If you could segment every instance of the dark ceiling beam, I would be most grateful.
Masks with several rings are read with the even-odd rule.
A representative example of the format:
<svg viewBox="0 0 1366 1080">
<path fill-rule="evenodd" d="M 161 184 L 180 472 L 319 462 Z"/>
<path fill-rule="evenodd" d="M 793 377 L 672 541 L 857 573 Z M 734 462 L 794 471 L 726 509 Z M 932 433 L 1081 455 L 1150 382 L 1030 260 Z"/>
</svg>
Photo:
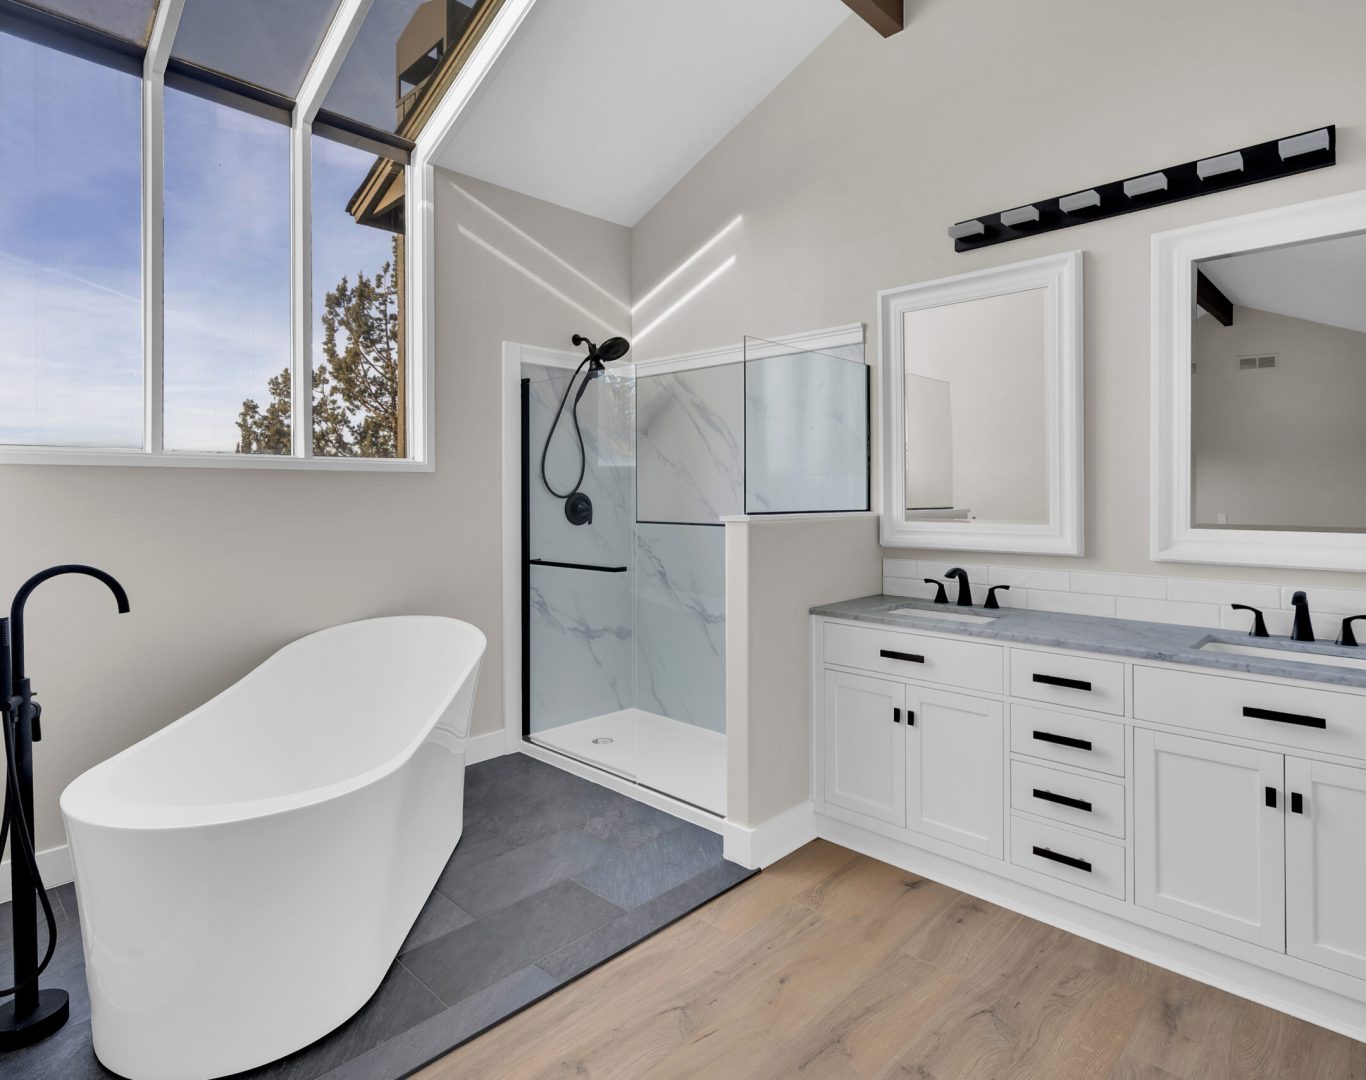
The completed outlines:
<svg viewBox="0 0 1366 1080">
<path fill-rule="evenodd" d="M 1233 304 L 1211 280 L 1201 271 L 1197 271 L 1196 290 L 1196 303 L 1225 327 L 1231 326 L 1233 322 Z"/>
<path fill-rule="evenodd" d="M 889 37 L 901 31 L 905 24 L 904 0 L 844 0 L 845 4 L 884 37 Z"/>
</svg>

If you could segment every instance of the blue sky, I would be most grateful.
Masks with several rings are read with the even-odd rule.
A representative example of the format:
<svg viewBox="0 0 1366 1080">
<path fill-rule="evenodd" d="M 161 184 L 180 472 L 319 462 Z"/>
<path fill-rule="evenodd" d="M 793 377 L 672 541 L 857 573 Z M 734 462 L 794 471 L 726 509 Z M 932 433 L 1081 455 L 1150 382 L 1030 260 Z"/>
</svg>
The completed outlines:
<svg viewBox="0 0 1366 1080">
<path fill-rule="evenodd" d="M 140 245 L 140 80 L 0 33 L 0 239 L 0 442 L 63 445 L 138 446 L 142 427 L 142 355 Z M 231 451 L 236 441 L 235 419 L 245 396 L 265 402 L 266 380 L 290 363 L 288 130 L 280 125 L 175 91 L 167 91 L 165 234 L 166 436 L 168 449 Z M 373 159 L 358 150 L 314 138 L 314 324 L 324 296 L 343 276 L 375 272 L 390 255 L 390 235 L 354 224 L 343 208 Z"/>
</svg>

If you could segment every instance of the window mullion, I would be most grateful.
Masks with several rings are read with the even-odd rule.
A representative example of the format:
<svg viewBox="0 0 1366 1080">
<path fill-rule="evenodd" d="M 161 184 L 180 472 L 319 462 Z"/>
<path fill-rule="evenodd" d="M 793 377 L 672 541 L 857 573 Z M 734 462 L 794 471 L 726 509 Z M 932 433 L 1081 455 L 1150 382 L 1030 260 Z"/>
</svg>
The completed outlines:
<svg viewBox="0 0 1366 1080">
<path fill-rule="evenodd" d="M 144 333 L 144 453 L 160 455 L 164 448 L 164 78 L 172 44 L 186 0 L 160 0 L 149 36 L 144 62 L 142 92 L 142 288 Z"/>
<path fill-rule="evenodd" d="M 292 315 L 291 440 L 293 457 L 312 458 L 312 332 L 311 179 L 311 125 L 297 115 L 291 133 L 291 263 Z"/>
</svg>

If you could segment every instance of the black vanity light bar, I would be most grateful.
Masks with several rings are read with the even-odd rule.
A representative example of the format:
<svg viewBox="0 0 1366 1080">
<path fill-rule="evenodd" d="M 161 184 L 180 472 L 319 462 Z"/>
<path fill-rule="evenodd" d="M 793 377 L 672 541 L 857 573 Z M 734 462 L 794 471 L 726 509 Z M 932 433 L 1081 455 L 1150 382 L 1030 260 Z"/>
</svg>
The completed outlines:
<svg viewBox="0 0 1366 1080">
<path fill-rule="evenodd" d="M 1330 166 L 1336 163 L 1336 127 L 1331 125 L 1132 177 L 951 224 L 948 231 L 958 253 L 1178 201 Z"/>
</svg>

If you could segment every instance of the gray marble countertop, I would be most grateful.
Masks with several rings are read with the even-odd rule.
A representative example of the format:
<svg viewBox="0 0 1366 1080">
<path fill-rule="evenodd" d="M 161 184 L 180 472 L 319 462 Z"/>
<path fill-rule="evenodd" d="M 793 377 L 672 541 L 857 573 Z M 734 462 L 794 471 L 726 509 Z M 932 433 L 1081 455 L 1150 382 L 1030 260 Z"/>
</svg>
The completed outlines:
<svg viewBox="0 0 1366 1080">
<path fill-rule="evenodd" d="M 878 624 L 902 629 L 940 632 L 964 637 L 1190 665 L 1196 667 L 1366 689 L 1366 670 L 1313 662 L 1315 657 L 1330 656 L 1357 658 L 1366 664 L 1366 648 L 1343 648 L 1327 643 L 1304 644 L 1282 637 L 1254 639 L 1245 632 L 1009 608 L 988 612 L 978 606 L 935 605 L 929 601 L 880 594 L 810 608 L 813 615 Z M 1215 642 L 1306 654 L 1305 663 L 1273 655 L 1263 657 L 1201 650 L 1204 645 Z M 989 623 L 965 623 L 935 618 L 936 611 L 994 616 Z"/>
</svg>

